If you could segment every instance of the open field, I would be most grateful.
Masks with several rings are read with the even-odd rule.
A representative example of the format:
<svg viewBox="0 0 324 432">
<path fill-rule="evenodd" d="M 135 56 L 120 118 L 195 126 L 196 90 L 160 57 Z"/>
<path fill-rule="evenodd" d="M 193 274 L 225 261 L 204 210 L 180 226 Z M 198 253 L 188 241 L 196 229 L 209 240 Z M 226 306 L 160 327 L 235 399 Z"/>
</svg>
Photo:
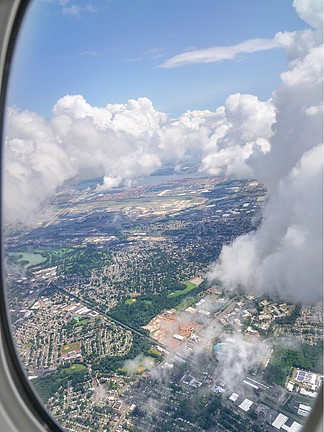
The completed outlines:
<svg viewBox="0 0 324 432">
<path fill-rule="evenodd" d="M 152 348 L 149 349 L 148 352 L 149 355 L 158 356 L 162 355 L 161 354 L 160 351 L 159 351 L 156 349 L 152 347 Z"/>
<path fill-rule="evenodd" d="M 28 268 L 28 267 L 36 265 L 46 261 L 47 258 L 38 253 L 17 252 L 9 252 L 8 255 L 16 262 L 22 263 L 23 266 Z"/>
<path fill-rule="evenodd" d="M 76 320 L 75 326 L 81 326 L 85 324 L 88 324 L 90 320 L 89 318 L 84 318 L 84 319 L 77 321 Z"/>
<path fill-rule="evenodd" d="M 167 296 L 171 298 L 173 297 L 177 297 L 188 293 L 192 290 L 198 286 L 189 281 L 187 282 L 185 282 L 186 288 L 182 290 L 177 290 L 172 293 L 171 293 Z"/>
<path fill-rule="evenodd" d="M 130 299 L 125 300 L 125 304 L 129 305 L 137 301 L 135 300 L 137 299 L 132 298 L 128 298 Z"/>
<path fill-rule="evenodd" d="M 61 354 L 68 354 L 66 353 L 73 351 L 78 350 L 82 347 L 81 346 L 80 342 L 72 342 L 74 343 L 67 344 L 63 346 L 62 346 L 60 350 Z"/>
<path fill-rule="evenodd" d="M 176 306 L 175 309 L 178 311 L 182 311 L 186 309 L 193 304 L 196 300 L 196 299 L 192 297 L 189 297 L 187 298 Z"/>
<path fill-rule="evenodd" d="M 84 371 L 82 370 L 88 369 L 83 364 L 75 363 L 77 364 L 72 364 L 70 367 L 62 369 L 60 372 L 60 373 L 62 376 L 71 375 L 77 372 Z"/>
</svg>

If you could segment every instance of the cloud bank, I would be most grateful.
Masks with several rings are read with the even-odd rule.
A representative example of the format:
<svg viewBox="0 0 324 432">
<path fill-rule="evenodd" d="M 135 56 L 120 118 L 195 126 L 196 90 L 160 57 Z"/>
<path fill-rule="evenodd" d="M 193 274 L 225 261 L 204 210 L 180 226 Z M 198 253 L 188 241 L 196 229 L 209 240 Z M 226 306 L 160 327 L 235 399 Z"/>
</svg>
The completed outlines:
<svg viewBox="0 0 324 432">
<path fill-rule="evenodd" d="M 263 221 L 257 231 L 237 238 L 231 245 L 224 246 L 218 261 L 209 271 L 210 280 L 218 279 L 229 289 L 240 286 L 258 293 L 279 293 L 283 298 L 316 302 L 321 297 L 322 269 L 322 147 L 323 79 L 321 1 L 295 1 L 294 5 L 300 16 L 313 27 L 299 32 L 276 34 L 277 43 L 285 48 L 290 62 L 287 70 L 281 74 L 282 83 L 269 101 L 260 101 L 256 96 L 243 94 L 230 95 L 223 106 L 212 110 L 188 111 L 175 120 L 156 110 L 148 98 L 131 99 L 125 104 L 108 104 L 103 107 L 92 106 L 80 95 L 68 95 L 58 100 L 53 109 L 52 116 L 48 121 L 35 113 L 8 108 L 4 160 L 4 216 L 7 223 L 27 222 L 63 182 L 75 178 L 104 177 L 103 183 L 98 186 L 98 190 L 131 185 L 139 178 L 150 174 L 169 160 L 180 162 L 192 158 L 201 160 L 201 171 L 215 175 L 222 174 L 235 177 L 253 177 L 262 180 L 268 189 L 268 199 L 263 211 Z"/>
<path fill-rule="evenodd" d="M 124 186 L 130 186 L 139 178 L 149 175 L 167 161 L 181 161 L 185 158 L 201 158 L 203 171 L 213 174 L 223 173 L 247 176 L 252 173 L 245 161 L 255 153 L 264 153 L 268 151 L 268 138 L 272 135 L 271 126 L 275 119 L 275 112 L 271 102 L 260 102 L 255 96 L 238 94 L 229 96 L 224 107 L 218 108 L 215 112 L 205 111 L 188 111 L 177 119 L 171 119 L 166 114 L 156 111 L 148 97 L 130 100 L 125 104 L 108 104 L 104 107 L 92 107 L 81 95 L 65 96 L 54 105 L 52 118 L 48 121 L 34 113 L 10 108 L 7 113 L 4 188 L 4 206 L 6 223 L 26 222 L 55 191 L 64 182 L 75 177 L 86 178 L 103 176 L 103 183 L 97 186 L 99 191 Z"/>
<path fill-rule="evenodd" d="M 323 232 L 322 219 L 323 197 L 323 125 L 322 121 L 323 111 L 323 46 L 318 44 L 322 23 L 320 28 L 282 37 L 286 41 L 288 53 L 291 59 L 288 71 L 282 73 L 282 86 L 273 94 L 273 103 L 277 113 L 276 122 L 273 127 L 274 133 L 269 141 L 271 149 L 263 158 L 250 157 L 249 164 L 257 178 L 264 181 L 268 189 L 268 200 L 263 212 L 263 222 L 257 231 L 237 238 L 232 244 L 223 247 L 219 260 L 212 268 L 209 275 L 210 279 L 220 279 L 227 288 L 240 286 L 258 293 L 276 293 L 287 299 L 307 301 L 318 301 L 322 296 L 322 270 L 323 256 L 322 242 Z M 301 17 L 311 24 L 317 25 L 322 5 L 320 1 L 314 1 L 306 7 L 304 2 L 298 0 L 293 3 Z"/>
</svg>

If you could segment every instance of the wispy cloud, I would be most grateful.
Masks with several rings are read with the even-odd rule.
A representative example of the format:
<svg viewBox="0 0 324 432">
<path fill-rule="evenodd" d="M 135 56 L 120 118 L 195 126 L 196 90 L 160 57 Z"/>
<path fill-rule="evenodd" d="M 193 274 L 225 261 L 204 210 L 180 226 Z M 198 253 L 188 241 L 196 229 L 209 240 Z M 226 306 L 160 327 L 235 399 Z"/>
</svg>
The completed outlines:
<svg viewBox="0 0 324 432">
<path fill-rule="evenodd" d="M 128 58 L 125 60 L 132 61 L 140 61 L 148 59 L 155 60 L 161 58 L 163 55 L 163 50 L 159 48 L 153 48 L 146 50 L 143 54 L 136 57 Z"/>
<path fill-rule="evenodd" d="M 82 51 L 84 52 L 80 52 L 79 55 L 82 56 L 94 57 L 98 57 L 100 54 L 99 52 L 95 51 Z"/>
<path fill-rule="evenodd" d="M 159 67 L 166 68 L 171 68 L 180 67 L 191 64 L 208 63 L 219 62 L 225 60 L 234 60 L 241 54 L 245 54 L 268 50 L 280 47 L 279 43 L 273 39 L 251 39 L 232 46 L 224 46 L 212 47 L 204 49 L 188 51 L 170 58 L 160 65 Z"/>
<path fill-rule="evenodd" d="M 75 3 L 70 0 L 59 0 L 59 3 L 62 8 L 63 15 L 67 15 L 78 16 L 82 13 L 93 13 L 97 12 L 97 10 L 93 5 L 89 3 L 81 5 L 80 2 Z"/>
</svg>

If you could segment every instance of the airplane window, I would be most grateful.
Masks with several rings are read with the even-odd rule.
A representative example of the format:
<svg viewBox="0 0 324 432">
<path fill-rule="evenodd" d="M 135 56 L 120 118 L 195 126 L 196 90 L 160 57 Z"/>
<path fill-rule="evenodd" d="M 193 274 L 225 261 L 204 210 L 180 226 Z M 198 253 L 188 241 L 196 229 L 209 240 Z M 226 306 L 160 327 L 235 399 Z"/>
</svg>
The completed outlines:
<svg viewBox="0 0 324 432">
<path fill-rule="evenodd" d="M 300 432 L 321 390 L 323 379 L 322 219 L 323 135 L 323 14 L 321 2 L 304 0 L 261 2 L 172 0 L 156 1 L 131 0 L 121 1 L 34 0 L 29 7 L 21 28 L 12 64 L 5 110 L 2 203 L 5 283 L 12 335 L 26 379 L 53 418 L 52 430 L 56 421 L 68 432 L 121 431 L 207 431 Z"/>
</svg>

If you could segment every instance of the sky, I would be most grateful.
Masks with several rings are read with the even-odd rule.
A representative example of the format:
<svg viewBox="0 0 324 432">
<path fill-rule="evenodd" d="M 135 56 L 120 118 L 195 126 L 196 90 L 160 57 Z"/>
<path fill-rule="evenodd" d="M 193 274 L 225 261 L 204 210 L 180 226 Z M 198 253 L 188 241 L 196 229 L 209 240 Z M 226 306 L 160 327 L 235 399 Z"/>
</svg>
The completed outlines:
<svg viewBox="0 0 324 432">
<path fill-rule="evenodd" d="M 68 94 L 81 94 L 90 103 L 97 106 L 104 106 L 108 103 L 125 103 L 129 98 L 149 97 L 156 109 L 176 118 L 186 110 L 201 109 L 215 110 L 217 106 L 223 105 L 228 95 L 238 92 L 255 94 L 262 99 L 268 99 L 280 81 L 280 74 L 288 63 L 283 49 L 275 47 L 272 40 L 277 32 L 305 29 L 309 26 L 297 16 L 290 0 L 216 0 L 93 0 L 33 0 L 30 5 L 20 37 L 13 66 L 8 104 L 33 111 L 48 117 L 57 99 Z M 189 56 L 200 50 L 212 49 L 220 51 L 221 47 L 227 47 L 210 58 L 210 62 L 169 61 L 188 52 Z"/>
<path fill-rule="evenodd" d="M 221 281 L 225 288 L 234 289 L 238 286 L 256 294 L 280 295 L 283 300 L 313 302 L 322 298 L 323 258 L 323 0 L 237 0 L 227 1 L 137 0 L 85 2 L 70 0 L 37 0 L 33 5 L 18 47 L 12 75 L 6 116 L 4 164 L 4 221 L 29 225 L 40 209 L 44 209 L 61 185 L 76 178 L 103 178 L 96 190 L 103 191 L 119 187 L 129 187 L 172 160 L 177 167 L 195 160 L 202 175 L 226 176 L 230 178 L 257 178 L 267 188 L 267 197 L 262 210 L 262 221 L 257 230 L 236 238 L 231 244 L 223 246 L 219 259 L 208 270 L 208 281 Z"/>
</svg>

